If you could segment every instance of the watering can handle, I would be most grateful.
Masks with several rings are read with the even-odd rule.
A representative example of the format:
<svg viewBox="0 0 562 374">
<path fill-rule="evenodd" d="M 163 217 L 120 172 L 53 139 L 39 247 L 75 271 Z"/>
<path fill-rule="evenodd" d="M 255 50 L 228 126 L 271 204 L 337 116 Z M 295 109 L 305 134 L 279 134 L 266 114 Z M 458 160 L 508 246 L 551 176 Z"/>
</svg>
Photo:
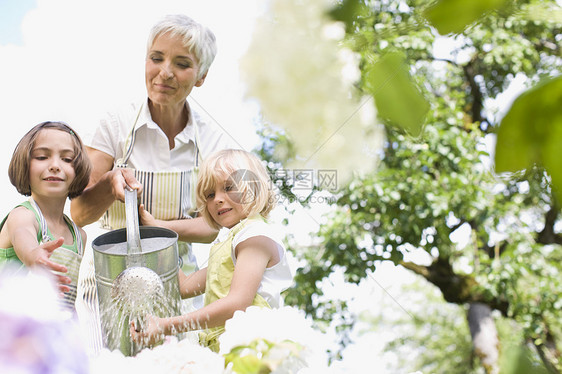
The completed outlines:
<svg viewBox="0 0 562 374">
<path fill-rule="evenodd" d="M 125 188 L 124 194 L 125 198 L 126 231 L 127 235 L 127 248 L 129 254 L 134 253 L 141 253 L 140 235 L 138 215 L 137 198 L 137 190 L 128 188 Z"/>
</svg>

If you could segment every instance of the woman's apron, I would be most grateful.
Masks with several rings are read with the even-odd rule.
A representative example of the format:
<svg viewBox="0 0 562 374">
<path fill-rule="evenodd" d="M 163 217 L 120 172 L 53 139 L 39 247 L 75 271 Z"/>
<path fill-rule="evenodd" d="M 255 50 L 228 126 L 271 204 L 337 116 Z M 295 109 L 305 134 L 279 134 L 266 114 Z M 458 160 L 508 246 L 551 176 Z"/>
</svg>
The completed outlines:
<svg viewBox="0 0 562 374">
<path fill-rule="evenodd" d="M 210 250 L 207 272 L 205 294 L 205 306 L 214 302 L 227 296 L 230 290 L 235 267 L 232 258 L 232 243 L 234 238 L 248 222 L 254 219 L 245 219 L 233 227 L 230 231 L 226 239 L 213 245 Z M 225 331 L 224 326 L 220 326 L 208 329 L 199 334 L 199 339 L 202 346 L 208 347 L 215 352 L 219 352 L 220 348 L 218 338 Z M 251 305 L 270 308 L 269 303 L 260 295 L 257 292 Z"/>
<path fill-rule="evenodd" d="M 67 273 L 54 272 L 71 278 L 71 282 L 69 285 L 70 291 L 64 293 L 64 297 L 61 301 L 61 306 L 66 310 L 74 312 L 80 264 L 82 260 L 83 250 L 83 245 L 80 231 L 76 224 L 69 219 L 65 214 L 64 218 L 69 228 L 73 232 L 73 236 L 77 253 L 70 249 L 73 246 L 64 245 L 54 250 L 50 257 L 52 261 L 67 267 Z M 47 223 L 39 207 L 31 197 L 29 200 L 29 206 L 34 212 L 37 220 L 40 226 L 40 231 L 37 236 L 39 244 L 51 241 L 54 239 L 48 230 Z M 13 261 L 20 262 L 12 248 L 9 252 L 13 252 L 6 256 Z M 4 225 L 6 218 L 0 225 L 0 229 Z"/>
<path fill-rule="evenodd" d="M 197 124 L 193 121 L 195 140 L 195 160 L 193 168 L 180 171 L 148 171 L 137 169 L 132 169 L 135 177 L 143 187 L 142 195 L 140 201 L 148 212 L 157 219 L 162 220 L 188 219 L 194 217 L 196 213 L 196 187 L 200 156 L 199 147 L 200 142 Z M 102 226 L 107 229 L 116 229 L 126 227 L 125 206 L 122 201 L 115 201 L 109 208 L 102 218 Z M 123 157 L 115 161 L 115 168 L 128 168 L 128 161 L 131 156 L 135 142 L 137 122 L 145 104 L 142 104 L 140 109 L 124 144 Z M 183 262 L 182 269 L 185 273 L 190 273 L 196 270 L 196 259 L 191 250 L 191 244 L 184 242 L 178 241 L 178 247 L 180 258 Z"/>
</svg>

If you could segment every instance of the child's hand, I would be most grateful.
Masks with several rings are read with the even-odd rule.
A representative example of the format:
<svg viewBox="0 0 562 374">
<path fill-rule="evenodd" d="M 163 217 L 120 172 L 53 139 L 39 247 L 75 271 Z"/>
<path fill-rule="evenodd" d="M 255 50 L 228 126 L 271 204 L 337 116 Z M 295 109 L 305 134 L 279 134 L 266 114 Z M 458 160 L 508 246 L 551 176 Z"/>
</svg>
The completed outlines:
<svg viewBox="0 0 562 374">
<path fill-rule="evenodd" d="M 130 334 L 132 339 L 135 343 L 140 344 L 144 346 L 152 346 L 156 343 L 160 341 L 165 337 L 161 323 L 162 319 L 151 315 L 147 315 L 143 324 L 139 325 L 137 321 L 131 321 L 130 326 Z"/>
<path fill-rule="evenodd" d="M 139 209 L 139 217 L 141 225 L 146 226 L 159 226 L 157 220 L 146 210 L 145 209 L 143 204 L 140 204 Z"/>
<path fill-rule="evenodd" d="M 60 274 L 56 274 L 55 272 L 60 272 L 65 273 L 69 270 L 65 266 L 57 263 L 50 260 L 50 256 L 52 255 L 53 251 L 60 247 L 64 242 L 64 238 L 61 237 L 53 241 L 44 243 L 31 250 L 32 266 L 42 266 L 52 271 L 57 280 L 58 287 L 61 292 L 69 292 L 70 288 L 66 285 L 71 283 L 71 278 Z"/>
</svg>

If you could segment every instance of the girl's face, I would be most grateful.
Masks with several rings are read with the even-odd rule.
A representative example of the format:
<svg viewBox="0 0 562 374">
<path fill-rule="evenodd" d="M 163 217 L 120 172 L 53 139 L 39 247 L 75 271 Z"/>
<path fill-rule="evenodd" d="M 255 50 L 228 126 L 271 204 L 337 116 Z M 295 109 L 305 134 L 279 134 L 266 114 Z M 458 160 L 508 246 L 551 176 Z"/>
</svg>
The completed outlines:
<svg viewBox="0 0 562 374">
<path fill-rule="evenodd" d="M 50 197 L 67 197 L 70 186 L 75 177 L 75 171 L 72 162 L 75 156 L 73 139 L 69 133 L 55 129 L 43 129 L 37 135 L 34 146 L 31 152 L 30 168 L 29 172 L 30 186 L 32 195 Z"/>
<path fill-rule="evenodd" d="M 187 97 L 195 86 L 198 87 L 202 85 L 204 81 L 204 77 L 198 79 L 199 69 L 199 64 L 194 56 L 183 44 L 182 39 L 178 36 L 172 36 L 167 32 L 156 37 L 147 55 L 145 69 L 145 82 L 150 100 L 156 105 L 175 105 L 179 104 L 183 105 Z"/>
<path fill-rule="evenodd" d="M 222 182 L 215 185 L 214 190 L 208 191 L 206 193 L 206 207 L 213 220 L 218 224 L 223 227 L 231 228 L 242 220 L 248 217 L 244 210 L 241 201 L 242 193 L 238 188 L 235 182 L 232 178 L 225 178 Z"/>
</svg>

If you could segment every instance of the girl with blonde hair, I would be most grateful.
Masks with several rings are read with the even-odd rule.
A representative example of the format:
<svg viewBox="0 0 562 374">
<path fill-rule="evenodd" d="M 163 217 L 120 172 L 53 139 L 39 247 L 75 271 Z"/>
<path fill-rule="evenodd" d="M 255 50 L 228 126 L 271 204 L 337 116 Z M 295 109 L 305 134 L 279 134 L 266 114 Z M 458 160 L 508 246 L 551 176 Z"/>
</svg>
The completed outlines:
<svg viewBox="0 0 562 374">
<path fill-rule="evenodd" d="M 193 312 L 179 316 L 166 318 L 147 316 L 143 326 L 131 325 L 131 337 L 141 344 L 153 344 L 166 335 L 171 335 L 193 330 L 205 329 L 200 335 L 200 343 L 218 352 L 219 348 L 218 338 L 223 331 L 225 323 L 238 310 L 244 310 L 251 305 L 272 308 L 282 307 L 281 292 L 291 285 L 293 276 L 288 264 L 286 252 L 282 242 L 273 229 L 265 220 L 275 205 L 275 196 L 272 183 L 262 162 L 253 154 L 245 151 L 229 149 L 213 153 L 202 163 L 196 190 L 198 210 L 212 228 L 224 228 L 219 235 L 219 239 L 210 249 L 208 266 L 188 276 L 179 271 L 181 298 L 193 297 L 205 293 L 205 306 Z M 141 216 L 149 214 L 141 208 Z M 164 227 L 166 222 L 159 221 Z"/>
</svg>

